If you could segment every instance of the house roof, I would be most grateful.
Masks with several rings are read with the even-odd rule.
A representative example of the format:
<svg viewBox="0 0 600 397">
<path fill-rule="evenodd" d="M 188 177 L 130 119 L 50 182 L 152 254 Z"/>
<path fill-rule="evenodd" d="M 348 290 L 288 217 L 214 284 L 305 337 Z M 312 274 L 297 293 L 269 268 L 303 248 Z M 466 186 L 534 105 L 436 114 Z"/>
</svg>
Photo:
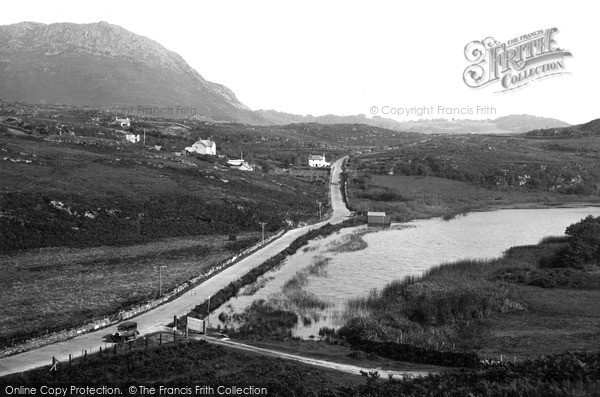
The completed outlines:
<svg viewBox="0 0 600 397">
<path fill-rule="evenodd" d="M 369 211 L 367 215 L 370 216 L 381 217 L 385 217 L 386 215 L 386 213 L 384 212 L 371 212 Z"/>
<path fill-rule="evenodd" d="M 199 144 L 207 147 L 211 147 L 215 144 L 216 143 L 210 140 L 198 140 L 198 141 L 193 144 L 195 145 Z"/>
<path fill-rule="evenodd" d="M 321 160 L 325 161 L 325 156 L 323 155 L 310 155 L 309 158 L 309 160 Z"/>
</svg>

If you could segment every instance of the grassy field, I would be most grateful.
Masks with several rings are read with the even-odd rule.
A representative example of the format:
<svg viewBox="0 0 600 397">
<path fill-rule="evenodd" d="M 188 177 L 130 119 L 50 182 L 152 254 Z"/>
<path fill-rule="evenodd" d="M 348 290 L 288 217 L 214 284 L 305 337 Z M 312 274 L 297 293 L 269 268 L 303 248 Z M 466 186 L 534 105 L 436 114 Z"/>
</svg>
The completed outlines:
<svg viewBox="0 0 600 397">
<path fill-rule="evenodd" d="M 2 305 L 2 315 L 0 319 L 0 340 L 6 345 L 30 335 L 60 330 L 118 313 L 120 309 L 158 297 L 159 289 L 158 266 L 166 266 L 162 271 L 162 293 L 168 291 L 227 259 L 245 247 L 259 241 L 259 232 L 239 236 L 238 241 L 229 241 L 228 236 L 218 235 L 199 238 L 173 238 L 151 243 L 122 247 L 64 248 L 50 248 L 26 251 L 18 254 L 0 255 L 0 301 Z"/>
<path fill-rule="evenodd" d="M 597 303 L 600 298 L 600 289 L 592 290 L 548 289 L 537 287 L 517 286 L 515 293 L 521 303 L 527 308 L 526 312 L 510 315 L 493 315 L 477 324 L 469 331 L 471 335 L 465 339 L 465 345 L 472 344 L 482 356 L 498 358 L 502 353 L 507 360 L 515 357 L 519 360 L 536 357 L 542 354 L 558 354 L 567 351 L 591 351 L 597 349 L 600 338 L 600 309 Z"/>
</svg>

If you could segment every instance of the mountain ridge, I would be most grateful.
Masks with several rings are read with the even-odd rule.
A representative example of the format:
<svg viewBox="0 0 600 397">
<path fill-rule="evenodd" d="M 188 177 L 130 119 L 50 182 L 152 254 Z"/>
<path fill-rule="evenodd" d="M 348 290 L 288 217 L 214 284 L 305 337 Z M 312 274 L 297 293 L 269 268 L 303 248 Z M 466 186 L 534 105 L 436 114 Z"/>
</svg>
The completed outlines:
<svg viewBox="0 0 600 397">
<path fill-rule="evenodd" d="M 223 85 L 206 80 L 179 55 L 151 39 L 131 32 L 124 28 L 103 21 L 86 24 L 64 23 L 45 24 L 34 22 L 23 22 L 11 25 L 0 26 L 0 91 L 4 99 L 36 103 L 47 103 L 80 104 L 102 106 L 127 103 L 136 106 L 154 105 L 197 109 L 195 115 L 218 121 L 236 121 L 265 123 L 235 96 L 234 92 Z"/>
<path fill-rule="evenodd" d="M 483 120 L 463 119 L 422 119 L 404 122 L 378 116 L 367 118 L 364 114 L 341 116 L 331 114 L 319 116 L 307 115 L 303 116 L 270 109 L 272 110 L 256 110 L 261 116 L 278 124 L 301 123 L 344 124 L 362 124 L 399 131 L 427 133 L 450 133 L 454 134 L 469 133 L 522 133 L 538 129 L 571 127 L 571 125 L 560 120 L 524 114 L 513 114 L 492 119 Z"/>
<path fill-rule="evenodd" d="M 252 110 L 240 101 L 232 90 L 223 85 L 204 79 L 200 73 L 189 65 L 182 56 L 166 48 L 156 41 L 105 21 L 83 24 L 65 22 L 47 24 L 27 21 L 0 27 L 0 99 L 42 104 L 58 104 L 101 107 L 105 108 L 130 107 L 133 116 L 156 116 L 177 118 L 194 117 L 204 121 L 235 122 L 257 125 L 281 125 L 293 123 L 362 124 L 399 131 L 454 134 L 473 133 L 517 133 L 540 129 L 566 127 L 570 125 L 558 120 L 525 115 L 512 115 L 490 120 L 434 120 L 402 121 L 381 117 L 368 118 L 364 114 L 341 116 L 330 114 L 320 116 L 300 115 L 272 110 Z"/>
</svg>

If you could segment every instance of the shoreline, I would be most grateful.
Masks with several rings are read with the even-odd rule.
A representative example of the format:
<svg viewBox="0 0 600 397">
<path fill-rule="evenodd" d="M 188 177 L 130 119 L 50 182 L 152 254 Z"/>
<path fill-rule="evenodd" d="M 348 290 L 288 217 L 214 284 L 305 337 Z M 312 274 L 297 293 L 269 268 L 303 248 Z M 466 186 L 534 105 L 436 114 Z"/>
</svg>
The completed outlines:
<svg viewBox="0 0 600 397">
<path fill-rule="evenodd" d="M 446 221 L 471 213 L 484 212 L 492 212 L 502 210 L 538 209 L 542 210 L 545 209 L 574 208 L 595 207 L 600 207 L 600 200 L 597 202 L 585 202 L 575 201 L 551 203 L 545 203 L 527 202 L 507 204 L 492 205 L 488 205 L 481 207 L 460 209 L 440 215 L 435 215 L 420 217 L 416 217 L 400 222 L 392 222 L 392 224 L 399 224 L 408 223 L 417 220 L 422 220 L 440 218 Z"/>
</svg>

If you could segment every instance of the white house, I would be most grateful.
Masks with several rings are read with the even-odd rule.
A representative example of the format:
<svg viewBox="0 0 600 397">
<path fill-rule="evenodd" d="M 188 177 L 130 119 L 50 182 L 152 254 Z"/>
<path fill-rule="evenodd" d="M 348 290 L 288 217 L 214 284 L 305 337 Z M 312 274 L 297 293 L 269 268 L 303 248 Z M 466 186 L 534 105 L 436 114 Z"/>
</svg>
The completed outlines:
<svg viewBox="0 0 600 397">
<path fill-rule="evenodd" d="M 120 119 L 122 118 L 115 117 L 115 120 L 121 127 L 126 128 L 130 127 L 131 123 L 130 119 L 128 118 Z"/>
<path fill-rule="evenodd" d="M 216 143 L 211 140 L 204 140 L 200 139 L 191 146 L 184 149 L 189 153 L 195 153 L 209 155 L 216 155 Z"/>
<path fill-rule="evenodd" d="M 311 167 L 315 167 L 319 168 L 324 167 L 330 167 L 332 163 L 330 163 L 325 160 L 325 156 L 324 154 L 322 155 L 309 155 L 309 166 Z"/>
<path fill-rule="evenodd" d="M 135 143 L 140 141 L 140 135 L 127 132 L 126 134 L 125 132 L 125 139 L 130 142 Z"/>
</svg>

